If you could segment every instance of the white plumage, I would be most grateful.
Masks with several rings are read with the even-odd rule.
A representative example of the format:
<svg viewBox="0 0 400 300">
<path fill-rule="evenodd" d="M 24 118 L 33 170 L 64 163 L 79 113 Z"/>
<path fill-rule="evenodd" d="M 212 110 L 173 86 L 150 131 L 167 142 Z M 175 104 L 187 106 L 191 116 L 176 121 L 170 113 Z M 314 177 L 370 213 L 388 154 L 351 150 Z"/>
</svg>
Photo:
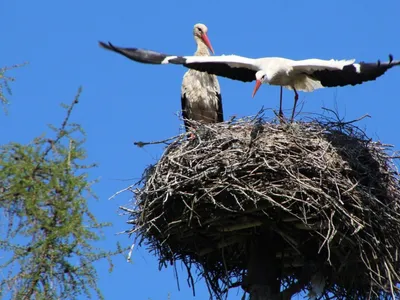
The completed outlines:
<svg viewBox="0 0 400 300">
<path fill-rule="evenodd" d="M 360 84 L 364 82 L 374 80 L 385 73 L 390 68 L 400 65 L 400 61 L 393 61 L 392 55 L 389 55 L 389 61 L 382 63 L 379 60 L 375 63 L 355 63 L 355 59 L 347 60 L 324 60 L 318 59 L 294 60 L 277 57 L 271 57 L 254 59 L 235 55 L 209 56 L 174 56 L 138 48 L 127 48 L 115 47 L 111 43 L 107 44 L 100 42 L 102 47 L 115 51 L 135 61 L 144 63 L 161 64 L 179 64 L 191 69 L 245 82 L 257 81 L 253 93 L 253 97 L 262 83 L 266 84 L 282 86 L 293 90 L 295 94 L 292 115 L 293 119 L 298 98 L 298 91 L 310 92 L 316 89 L 326 87 L 331 87 Z M 280 104 L 280 115 L 283 115 L 282 110 Z"/>
<path fill-rule="evenodd" d="M 194 120 L 207 123 L 223 122 L 223 117 L 222 102 L 219 83 L 217 77 L 214 75 L 190 69 L 184 74 L 181 90 L 181 94 L 182 114 L 185 119 Z M 213 49 L 207 35 L 208 29 L 204 24 L 195 24 L 193 32 L 197 46 L 196 57 L 206 57 L 210 56 L 209 50 L 213 52 Z M 188 121 L 184 120 L 186 131 L 190 127 Z"/>
<path fill-rule="evenodd" d="M 209 73 L 217 73 L 221 76 L 245 81 L 259 80 L 266 84 L 282 86 L 299 91 L 304 91 L 309 92 L 324 87 L 318 79 L 312 77 L 313 73 L 324 70 L 343 70 L 344 67 L 354 63 L 355 60 L 330 60 L 310 59 L 297 61 L 289 59 L 277 57 L 273 57 L 254 59 L 233 55 L 206 57 L 193 57 L 188 56 L 184 57 L 186 60 L 183 64 L 190 68 L 201 69 Z M 249 78 L 240 74 L 243 69 L 250 70 L 254 73 L 255 77 Z M 177 63 L 173 61 L 180 58 L 176 56 L 172 56 L 164 58 L 164 63 Z M 222 74 L 215 68 L 224 65 L 230 68 L 231 75 L 226 72 L 221 70 Z M 237 78 L 233 78 L 236 72 Z M 358 65 L 359 70 L 359 64 L 353 64 Z"/>
<path fill-rule="evenodd" d="M 293 90 L 295 94 L 294 101 L 294 105 L 291 119 L 293 120 L 298 97 L 297 91 L 301 91 L 310 92 L 319 88 L 360 84 L 367 81 L 373 80 L 382 75 L 389 69 L 395 66 L 400 65 L 400 61 L 393 61 L 393 57 L 389 54 L 389 62 L 365 63 L 364 62 L 356 63 L 354 59 L 348 60 L 324 60 L 318 59 L 294 60 L 277 57 L 271 57 L 254 59 L 234 55 L 218 56 L 208 58 L 204 57 L 197 58 L 188 56 L 180 57 L 173 56 L 164 58 L 163 63 L 183 64 L 186 67 L 236 80 L 247 81 L 257 80 L 253 93 L 253 97 L 262 84 L 276 85 Z M 279 115 L 283 117 L 282 108 L 282 103 L 280 103 L 280 108 Z"/>
</svg>

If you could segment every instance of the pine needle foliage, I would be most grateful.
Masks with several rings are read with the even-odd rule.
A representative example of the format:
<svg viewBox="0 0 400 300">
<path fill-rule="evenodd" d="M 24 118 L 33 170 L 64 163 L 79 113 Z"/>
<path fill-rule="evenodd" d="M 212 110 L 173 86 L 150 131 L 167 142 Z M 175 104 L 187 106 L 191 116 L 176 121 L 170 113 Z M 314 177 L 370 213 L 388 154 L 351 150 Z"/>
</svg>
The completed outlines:
<svg viewBox="0 0 400 300">
<path fill-rule="evenodd" d="M 8 66 L 0 68 L 0 102 L 3 106 L 5 112 L 7 112 L 6 107 L 9 103 L 9 101 L 6 95 L 12 95 L 12 91 L 9 85 L 10 82 L 14 82 L 15 78 L 6 74 L 8 71 L 27 65 L 26 61 L 25 63 Z"/>
<path fill-rule="evenodd" d="M 80 90 L 71 105 L 64 105 L 66 116 L 59 128 L 51 127 L 54 132 L 53 137 L 40 136 L 27 145 L 12 143 L 0 147 L 0 269 L 2 273 L 0 280 L 0 298 L 6 295 L 12 299 L 75 299 L 79 296 L 103 298 L 97 286 L 97 276 L 94 263 L 105 258 L 109 260 L 111 271 L 112 267 L 111 256 L 121 252 L 119 245 L 115 251 L 105 251 L 93 245 L 101 238 L 101 229 L 110 224 L 98 222 L 88 207 L 88 199 L 96 199 L 91 189 L 93 182 L 89 181 L 87 171 L 96 166 L 83 163 L 86 157 L 84 132 L 80 126 L 70 122 L 71 113 L 78 102 Z"/>
</svg>

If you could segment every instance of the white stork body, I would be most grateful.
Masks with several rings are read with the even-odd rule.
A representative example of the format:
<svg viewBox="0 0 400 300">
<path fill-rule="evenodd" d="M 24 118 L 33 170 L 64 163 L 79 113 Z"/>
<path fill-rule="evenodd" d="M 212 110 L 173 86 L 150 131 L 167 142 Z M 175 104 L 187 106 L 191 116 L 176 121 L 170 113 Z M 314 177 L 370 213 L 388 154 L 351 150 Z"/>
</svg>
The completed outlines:
<svg viewBox="0 0 400 300">
<path fill-rule="evenodd" d="M 309 59 L 296 61 L 284 58 L 274 57 L 254 59 L 234 55 L 214 57 L 204 60 L 200 58 L 196 60 L 191 57 L 165 57 L 162 63 L 166 63 L 181 64 L 187 67 L 213 74 L 237 80 L 246 81 L 251 81 L 256 80 L 256 84 L 253 92 L 253 98 L 262 83 L 273 85 L 278 85 L 293 90 L 295 94 L 291 120 L 293 121 L 298 98 L 298 91 L 310 92 L 319 88 L 361 84 L 361 83 L 373 80 L 382 75 L 390 68 L 400 65 L 400 61 L 393 61 L 393 57 L 389 54 L 389 62 L 365 63 L 364 62 L 356 63 L 354 59 L 348 60 L 333 60 Z M 282 97 L 281 99 L 279 116 L 283 118 L 282 107 Z"/>
<path fill-rule="evenodd" d="M 294 90 L 295 94 L 295 102 L 292 114 L 292 121 L 298 97 L 297 91 L 301 91 L 310 92 L 316 89 L 326 87 L 331 87 L 360 84 L 364 82 L 374 80 L 385 73 L 390 68 L 400 65 L 400 61 L 393 61 L 392 55 L 389 55 L 389 62 L 363 63 L 365 62 L 355 63 L 355 59 L 347 60 L 324 60 L 318 59 L 294 60 L 276 57 L 272 57 L 253 59 L 235 55 L 203 57 L 189 56 L 174 56 L 137 48 L 122 48 L 100 42 L 101 46 L 112 49 L 135 61 L 146 63 L 169 64 L 178 64 L 183 65 L 188 68 L 193 69 L 211 74 L 245 82 L 250 82 L 256 80 L 256 85 L 253 92 L 253 97 L 262 83 L 282 86 Z"/>
<path fill-rule="evenodd" d="M 182 111 L 184 119 L 188 119 L 198 121 L 205 123 L 214 123 L 223 121 L 222 101 L 221 97 L 219 84 L 216 76 L 194 70 L 190 70 L 184 74 L 181 91 Z M 186 130 L 188 130 L 189 124 L 185 121 Z"/>
<path fill-rule="evenodd" d="M 190 128 L 188 120 L 186 119 L 198 121 L 205 123 L 214 123 L 223 121 L 223 115 L 222 102 L 219 83 L 217 77 L 214 75 L 192 69 L 190 69 L 184 74 L 181 90 L 181 95 L 182 113 L 186 130 Z M 197 51 L 195 52 L 195 56 L 199 56 L 206 57 L 210 56 L 209 49 L 213 52 L 212 46 L 208 39 L 207 34 L 208 28 L 203 24 L 196 24 L 194 27 L 194 36 L 197 46 Z"/>
<path fill-rule="evenodd" d="M 361 68 L 360 64 L 354 64 L 355 60 L 330 60 L 310 59 L 297 61 L 289 59 L 277 57 L 271 57 L 255 59 L 232 55 L 226 56 L 202 57 L 196 57 L 186 56 L 182 57 L 172 56 L 166 56 L 162 63 L 163 64 L 171 63 L 176 64 L 181 64 L 187 67 L 224 77 L 247 82 L 255 80 L 265 84 L 281 86 L 299 91 L 311 92 L 316 89 L 328 86 L 340 86 L 361 83 L 356 81 L 362 80 L 362 82 L 375 79 L 361 78 L 360 73 Z M 348 78 L 344 78 L 346 72 L 345 67 L 350 67 L 354 68 L 353 76 Z M 326 85 L 320 80 L 325 81 Z M 396 65 L 396 62 L 391 63 Z"/>
</svg>

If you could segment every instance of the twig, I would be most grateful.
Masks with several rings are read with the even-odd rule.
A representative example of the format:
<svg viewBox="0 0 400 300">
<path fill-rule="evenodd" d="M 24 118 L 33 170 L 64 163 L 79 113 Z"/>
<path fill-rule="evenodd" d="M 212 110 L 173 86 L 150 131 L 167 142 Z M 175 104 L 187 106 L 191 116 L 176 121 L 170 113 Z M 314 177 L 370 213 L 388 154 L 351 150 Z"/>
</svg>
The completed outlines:
<svg viewBox="0 0 400 300">
<path fill-rule="evenodd" d="M 366 115 L 351 121 L 342 121 L 337 113 L 327 110 L 334 114 L 335 120 L 325 117 L 305 122 L 297 122 L 292 126 L 268 122 L 261 111 L 255 116 L 216 124 L 198 124 L 202 132 L 193 140 L 185 140 L 186 133 L 161 141 L 148 143 L 138 142 L 140 146 L 170 142 L 164 151 L 162 157 L 149 172 L 144 172 L 143 178 L 136 184 L 116 193 L 113 197 L 126 190 L 133 192 L 136 198 L 132 208 L 120 208 L 129 215 L 132 229 L 139 241 L 145 241 L 164 267 L 167 262 L 181 260 L 187 267 L 189 285 L 193 286 L 192 265 L 202 274 L 213 297 L 220 300 L 225 296 L 232 280 L 241 282 L 246 271 L 244 266 L 249 254 L 246 242 L 262 235 L 270 245 L 277 245 L 280 250 L 277 256 L 281 270 L 281 282 L 287 288 L 281 296 L 289 297 L 308 285 L 308 280 L 301 282 L 301 270 L 311 264 L 320 270 L 325 270 L 324 275 L 330 283 L 324 295 L 333 294 L 340 298 L 352 298 L 355 294 L 360 298 L 400 295 L 396 287 L 400 280 L 400 267 L 398 250 L 400 246 L 400 179 L 394 160 L 398 156 L 391 146 L 372 141 L 354 123 L 370 116 Z M 256 122 L 263 134 L 251 134 Z"/>
<path fill-rule="evenodd" d="M 167 142 L 174 140 L 178 138 L 181 138 L 187 134 L 179 134 L 181 135 L 174 136 L 167 139 L 162 140 L 158 141 L 144 142 L 140 141 L 134 142 L 134 145 L 141 148 L 142 147 L 149 145 L 160 144 L 168 144 Z"/>
</svg>

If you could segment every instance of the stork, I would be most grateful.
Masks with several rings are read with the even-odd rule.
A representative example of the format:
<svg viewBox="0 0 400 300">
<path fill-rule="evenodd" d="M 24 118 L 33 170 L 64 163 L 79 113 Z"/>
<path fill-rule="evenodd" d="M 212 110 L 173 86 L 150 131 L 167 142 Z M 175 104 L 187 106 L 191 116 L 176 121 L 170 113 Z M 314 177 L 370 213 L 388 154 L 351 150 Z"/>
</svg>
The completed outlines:
<svg viewBox="0 0 400 300">
<path fill-rule="evenodd" d="M 182 113 L 184 120 L 185 129 L 188 131 L 190 127 L 188 120 L 195 120 L 204 123 L 214 123 L 223 121 L 223 114 L 222 101 L 219 83 L 217 77 L 214 75 L 192 69 L 190 69 L 184 75 L 181 88 L 181 97 Z M 210 56 L 209 50 L 214 53 L 213 49 L 207 35 L 208 30 L 205 24 L 198 24 L 194 25 L 193 34 L 197 45 L 197 49 L 194 55 L 207 57 Z"/>
<path fill-rule="evenodd" d="M 320 88 L 362 84 L 361 83 L 374 80 L 382 75 L 390 68 L 400 65 L 400 61 L 394 61 L 392 55 L 389 55 L 389 62 L 383 62 L 369 63 L 363 62 L 355 63 L 355 59 L 345 60 L 327 60 L 317 59 L 295 60 L 277 57 L 268 57 L 255 59 L 234 55 L 227 55 L 207 57 L 185 56 L 175 56 L 138 48 L 124 48 L 116 47 L 109 43 L 107 47 L 113 47 L 119 52 L 132 60 L 144 63 L 173 64 L 179 64 L 191 69 L 193 69 L 211 74 L 245 82 L 256 81 L 252 96 L 254 97 L 261 84 L 276 85 L 290 89 L 294 91 L 294 105 L 291 120 L 293 120 L 298 99 L 298 91 L 310 92 Z M 282 114 L 282 107 L 280 104 L 280 114 Z"/>
<path fill-rule="evenodd" d="M 181 89 L 181 98 L 182 114 L 186 131 L 189 131 L 190 125 L 188 120 L 193 120 L 205 123 L 214 123 L 223 121 L 223 114 L 222 101 L 218 79 L 215 75 L 202 72 L 192 69 L 190 69 L 184 74 Z M 194 25 L 193 34 L 195 41 L 197 45 L 197 49 L 194 55 L 205 57 L 211 56 L 209 50 L 214 53 L 212 46 L 207 34 L 208 28 L 203 24 L 199 23 Z M 100 42 L 100 46 L 106 49 L 111 50 L 126 56 L 125 52 L 122 48 L 115 47 L 111 44 L 107 44 Z M 149 53 L 138 61 L 145 63 L 160 63 L 160 61 L 151 59 L 153 54 Z"/>
</svg>

